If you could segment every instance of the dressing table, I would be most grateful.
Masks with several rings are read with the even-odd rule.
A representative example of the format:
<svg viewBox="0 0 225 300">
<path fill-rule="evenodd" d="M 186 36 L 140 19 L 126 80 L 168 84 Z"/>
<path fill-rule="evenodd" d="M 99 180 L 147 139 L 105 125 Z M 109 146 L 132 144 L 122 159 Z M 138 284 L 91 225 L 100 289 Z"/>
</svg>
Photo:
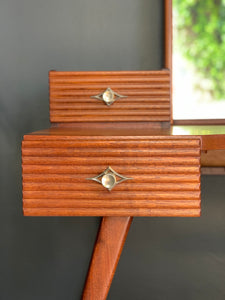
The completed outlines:
<svg viewBox="0 0 225 300">
<path fill-rule="evenodd" d="M 172 27 L 172 0 L 165 0 L 165 69 L 154 71 L 111 71 L 73 72 L 49 71 L 50 128 L 32 133 L 24 136 L 22 147 L 23 185 L 23 211 L 25 216 L 103 216 L 83 293 L 82 299 L 102 300 L 106 299 L 129 228 L 133 217 L 149 216 L 166 217 L 199 217 L 201 213 L 201 187 L 200 181 L 201 173 L 222 172 L 225 166 L 225 126 L 217 124 L 179 125 L 173 122 L 171 105 Z"/>
</svg>

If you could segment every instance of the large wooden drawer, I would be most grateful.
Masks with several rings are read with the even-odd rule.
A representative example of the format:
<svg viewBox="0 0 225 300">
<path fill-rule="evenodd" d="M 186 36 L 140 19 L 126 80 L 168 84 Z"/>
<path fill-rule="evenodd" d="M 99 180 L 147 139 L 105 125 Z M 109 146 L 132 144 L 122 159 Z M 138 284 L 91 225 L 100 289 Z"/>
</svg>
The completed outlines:
<svg viewBox="0 0 225 300">
<path fill-rule="evenodd" d="M 69 136 L 28 135 L 24 137 L 22 149 L 23 171 L 23 204 L 24 214 L 28 216 L 186 216 L 200 216 L 200 139 L 196 137 L 172 136 Z M 110 191 L 97 182 L 86 179 L 94 177 L 106 170 L 109 166 L 121 175 L 132 179 L 126 180 L 117 185 Z"/>
</svg>

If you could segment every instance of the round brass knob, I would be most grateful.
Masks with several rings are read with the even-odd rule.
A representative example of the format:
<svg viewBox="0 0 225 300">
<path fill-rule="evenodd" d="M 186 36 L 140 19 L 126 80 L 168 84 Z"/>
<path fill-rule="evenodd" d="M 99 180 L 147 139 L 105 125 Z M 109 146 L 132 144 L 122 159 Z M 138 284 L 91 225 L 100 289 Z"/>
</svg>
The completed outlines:
<svg viewBox="0 0 225 300">
<path fill-rule="evenodd" d="M 112 103 L 113 101 L 114 103 L 114 94 L 112 90 L 111 89 L 107 89 L 103 94 L 102 97 L 106 104 L 108 105 Z"/>
<path fill-rule="evenodd" d="M 95 181 L 99 183 L 104 187 L 110 191 L 118 184 L 122 183 L 124 181 L 133 179 L 124 176 L 120 174 L 115 171 L 109 166 L 107 169 L 98 175 L 91 178 L 86 178 L 87 180 L 91 180 Z"/>
<path fill-rule="evenodd" d="M 102 101 L 108 106 L 109 106 L 114 103 L 117 99 L 122 98 L 124 98 L 128 96 L 121 95 L 115 92 L 109 87 L 105 90 L 105 91 L 97 95 L 91 96 L 91 98 L 94 98 Z"/>
<path fill-rule="evenodd" d="M 101 180 L 103 186 L 106 188 L 110 190 L 115 186 L 116 182 L 116 178 L 114 174 L 112 173 L 108 173 L 104 175 Z"/>
</svg>

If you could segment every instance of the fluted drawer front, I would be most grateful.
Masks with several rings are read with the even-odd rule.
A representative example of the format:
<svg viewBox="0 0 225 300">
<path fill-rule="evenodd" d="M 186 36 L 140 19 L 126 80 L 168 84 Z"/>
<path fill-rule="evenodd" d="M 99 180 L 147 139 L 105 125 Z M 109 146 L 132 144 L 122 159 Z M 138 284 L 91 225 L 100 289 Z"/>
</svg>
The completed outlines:
<svg viewBox="0 0 225 300">
<path fill-rule="evenodd" d="M 142 71 L 86 72 L 68 72 L 50 71 L 49 76 L 50 100 L 50 118 L 51 122 L 78 122 L 109 121 L 137 121 L 170 122 L 170 72 L 167 70 L 159 71 Z M 107 88 L 111 88 L 115 92 L 126 97 L 117 99 L 112 105 L 108 106 L 101 101 L 92 97 L 105 91 Z"/>
<path fill-rule="evenodd" d="M 127 136 L 115 137 L 105 137 L 71 136 L 67 138 L 58 136 L 54 140 L 47 137 L 25 136 L 22 149 L 23 153 L 23 206 L 25 215 L 36 216 L 170 216 L 200 216 L 200 142 L 199 138 L 177 137 L 131 137 Z M 118 173 L 130 179 L 122 182 L 109 191 L 102 184 L 86 178 L 92 178 L 106 170 L 109 166 Z"/>
</svg>

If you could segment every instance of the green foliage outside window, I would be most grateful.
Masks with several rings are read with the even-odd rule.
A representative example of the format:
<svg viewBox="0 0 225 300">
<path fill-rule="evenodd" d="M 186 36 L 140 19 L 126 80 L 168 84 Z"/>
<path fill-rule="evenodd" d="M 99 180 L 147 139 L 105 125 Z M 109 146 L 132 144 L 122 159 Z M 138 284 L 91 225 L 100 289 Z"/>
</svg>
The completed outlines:
<svg viewBox="0 0 225 300">
<path fill-rule="evenodd" d="M 176 20 L 178 36 L 178 42 L 181 52 L 186 59 L 191 62 L 195 69 L 201 77 L 210 80 L 209 91 L 216 100 L 225 99 L 225 0 L 173 0 L 174 11 L 177 16 Z"/>
</svg>

